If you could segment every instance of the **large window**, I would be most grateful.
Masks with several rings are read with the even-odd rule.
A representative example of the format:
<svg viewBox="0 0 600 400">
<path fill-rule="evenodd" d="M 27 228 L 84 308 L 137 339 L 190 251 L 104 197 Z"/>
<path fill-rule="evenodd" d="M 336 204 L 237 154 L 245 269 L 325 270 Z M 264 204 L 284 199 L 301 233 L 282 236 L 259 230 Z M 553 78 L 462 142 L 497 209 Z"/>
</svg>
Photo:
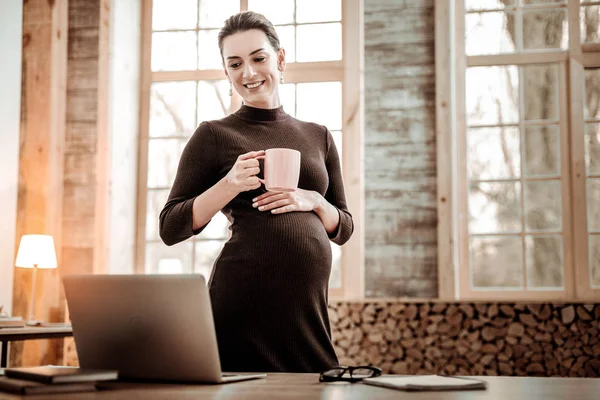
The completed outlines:
<svg viewBox="0 0 600 400">
<path fill-rule="evenodd" d="M 164 246 L 158 235 L 158 215 L 165 203 L 175 176 L 180 154 L 195 129 L 202 121 L 221 118 L 237 110 L 242 102 L 236 93 L 233 97 L 228 96 L 229 85 L 223 71 L 217 41 L 218 31 L 228 17 L 240 11 L 251 10 L 262 13 L 274 23 L 286 53 L 287 68 L 280 94 L 284 110 L 297 118 L 326 125 L 332 133 L 341 158 L 347 140 L 343 140 L 343 97 L 345 76 L 343 46 L 343 5 L 341 0 L 300 1 L 288 0 L 269 1 L 263 0 L 144 0 L 144 49 L 146 69 L 143 75 L 140 168 L 137 260 L 138 272 L 153 273 L 199 273 L 209 277 L 213 264 L 229 234 L 229 222 L 221 213 L 217 214 L 201 234 L 172 247 Z M 330 286 L 335 289 L 342 288 L 342 265 L 341 248 L 332 243 L 334 259 Z"/>
<path fill-rule="evenodd" d="M 456 228 L 454 267 L 457 271 L 457 297 L 488 299 L 580 299 L 598 296 L 600 263 L 600 227 L 596 203 L 600 192 L 598 164 L 598 100 L 600 96 L 600 77 L 594 68 L 598 66 L 599 2 L 572 0 L 459 0 L 451 8 L 456 12 L 448 27 L 456 33 L 455 42 L 450 42 L 455 58 L 450 61 L 452 72 L 445 77 L 456 82 L 446 93 L 453 105 L 452 129 L 445 132 L 455 143 L 439 142 L 454 149 L 447 166 L 455 173 L 454 212 L 449 217 Z"/>
</svg>

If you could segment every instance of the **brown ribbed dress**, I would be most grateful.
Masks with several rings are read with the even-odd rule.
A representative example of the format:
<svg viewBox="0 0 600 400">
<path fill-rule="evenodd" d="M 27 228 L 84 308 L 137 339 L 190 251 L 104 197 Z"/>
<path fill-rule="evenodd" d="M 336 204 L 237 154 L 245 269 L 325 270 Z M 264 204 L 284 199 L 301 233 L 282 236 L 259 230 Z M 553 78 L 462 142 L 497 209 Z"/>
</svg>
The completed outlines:
<svg viewBox="0 0 600 400">
<path fill-rule="evenodd" d="M 347 209 L 338 154 L 331 134 L 324 126 L 298 120 L 285 113 L 281 107 L 274 109 L 258 109 L 243 105 L 239 111 L 220 120 L 203 122 L 192 136 L 182 154 L 176 177 L 167 202 L 160 215 L 160 236 L 167 245 L 172 245 L 199 233 L 203 228 L 193 231 L 192 206 L 195 197 L 214 185 L 228 173 L 239 155 L 247 152 L 282 147 L 295 149 L 301 152 L 300 188 L 318 192 L 339 210 L 340 220 L 337 230 L 329 235 L 315 212 L 293 212 L 276 215 L 269 212 L 262 212 L 252 207 L 252 199 L 265 191 L 264 187 L 239 194 L 221 210 L 230 221 L 231 236 L 215 263 L 209 285 L 221 362 L 223 371 L 318 372 L 339 364 L 332 344 L 327 308 L 327 297 L 332 258 L 329 240 L 341 245 L 349 239 L 353 231 L 352 217 Z"/>
</svg>

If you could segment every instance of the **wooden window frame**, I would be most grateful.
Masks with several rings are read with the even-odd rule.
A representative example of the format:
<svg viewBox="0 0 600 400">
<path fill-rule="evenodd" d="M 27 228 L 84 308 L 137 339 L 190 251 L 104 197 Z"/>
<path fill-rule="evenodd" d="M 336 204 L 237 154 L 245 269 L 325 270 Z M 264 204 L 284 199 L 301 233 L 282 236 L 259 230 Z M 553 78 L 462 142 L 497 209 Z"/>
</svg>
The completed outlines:
<svg viewBox="0 0 600 400">
<path fill-rule="evenodd" d="M 291 62 L 286 65 L 286 83 L 294 83 L 338 81 L 342 83 L 342 170 L 349 209 L 353 216 L 355 229 L 352 238 L 342 249 L 342 287 L 330 289 L 329 294 L 330 298 L 356 299 L 364 297 L 364 183 L 363 179 L 364 159 L 363 153 L 364 109 L 364 64 L 363 57 L 364 39 L 363 18 L 364 0 L 342 0 L 342 51 L 343 57 L 341 61 L 316 62 Z M 153 82 L 217 80 L 226 79 L 224 70 L 161 71 L 151 72 L 152 4 L 152 0 L 140 0 L 142 4 L 140 86 L 140 130 L 138 156 L 135 268 L 135 273 L 145 274 L 147 186 L 150 101 L 150 87 Z M 231 104 L 231 109 L 237 109 L 242 102 L 238 94 L 234 93 Z M 240 10 L 248 10 L 248 0 L 240 0 Z"/>
<path fill-rule="evenodd" d="M 585 123 L 583 110 L 585 106 L 584 90 L 585 86 L 585 68 L 600 68 L 600 43 L 581 43 L 579 25 L 580 1 L 569 0 L 569 12 L 575 16 L 569 20 L 570 49 L 569 56 L 569 83 L 571 88 L 569 101 L 570 111 L 572 187 L 573 193 L 573 223 L 575 227 L 573 234 L 576 296 L 576 300 L 587 301 L 600 301 L 600 287 L 591 288 L 589 257 L 587 214 L 587 174 L 585 162 L 585 149 L 584 145 Z"/>
<path fill-rule="evenodd" d="M 585 82 L 584 69 L 588 67 L 600 67 L 600 44 L 580 44 L 579 19 L 579 0 L 570 0 L 562 6 L 568 10 L 569 38 L 569 50 L 544 51 L 480 56 L 465 56 L 465 0 L 437 0 L 435 9 L 436 29 L 436 134 L 438 182 L 438 270 L 439 298 L 445 300 L 467 299 L 472 300 L 554 300 L 569 301 L 600 300 L 600 289 L 591 288 L 588 248 L 585 153 L 584 145 L 583 90 Z M 468 229 L 466 149 L 466 108 L 465 75 L 467 67 L 491 65 L 515 65 L 519 66 L 537 63 L 556 63 L 558 68 L 561 168 L 560 178 L 563 201 L 563 219 L 562 234 L 564 245 L 564 290 L 558 291 L 523 290 L 473 290 L 470 285 L 471 273 L 469 263 L 469 240 Z"/>
</svg>

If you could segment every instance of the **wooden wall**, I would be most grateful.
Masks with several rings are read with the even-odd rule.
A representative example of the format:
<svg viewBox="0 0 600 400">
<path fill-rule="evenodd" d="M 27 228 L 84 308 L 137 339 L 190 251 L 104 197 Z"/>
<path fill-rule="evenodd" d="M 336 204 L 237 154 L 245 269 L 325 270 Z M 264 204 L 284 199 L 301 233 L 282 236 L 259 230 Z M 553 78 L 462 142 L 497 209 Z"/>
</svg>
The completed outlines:
<svg viewBox="0 0 600 400">
<path fill-rule="evenodd" d="M 44 0 L 31 0 L 24 3 L 23 70 L 22 114 L 19 189 L 18 235 L 29 233 L 47 233 L 54 234 L 59 265 L 58 270 L 38 273 L 37 317 L 46 321 L 57 322 L 67 319 L 64 297 L 60 277 L 68 274 L 101 272 L 105 253 L 104 236 L 106 221 L 107 150 L 106 109 L 108 42 L 108 0 L 59 0 L 51 2 Z M 19 342 L 11 347 L 10 364 L 25 366 L 61 362 L 63 340 Z M 14 315 L 24 315 L 30 288 L 30 273 L 16 269 L 15 273 L 14 298 Z M 64 49 L 53 45 L 51 31 L 60 36 Z M 61 9 L 60 33 L 58 33 L 57 9 Z M 47 124 L 54 127 L 54 134 L 48 134 Z"/>
<path fill-rule="evenodd" d="M 69 0 L 69 29 L 67 97 L 67 104 L 63 217 L 63 274 L 84 273 L 93 273 L 95 234 L 96 177 L 97 173 L 96 156 L 98 140 L 97 124 L 98 112 L 99 33 L 100 15 L 99 0 Z"/>
<path fill-rule="evenodd" d="M 434 0 L 365 0 L 365 241 L 366 297 L 437 297 L 437 231 L 435 141 L 435 129 Z"/>
</svg>

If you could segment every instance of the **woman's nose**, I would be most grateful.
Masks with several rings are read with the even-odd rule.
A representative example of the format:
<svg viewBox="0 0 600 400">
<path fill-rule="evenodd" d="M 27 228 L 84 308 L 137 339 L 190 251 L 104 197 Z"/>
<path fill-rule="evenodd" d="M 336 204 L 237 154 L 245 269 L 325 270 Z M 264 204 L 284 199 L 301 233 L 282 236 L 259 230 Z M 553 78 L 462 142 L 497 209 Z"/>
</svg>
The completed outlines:
<svg viewBox="0 0 600 400">
<path fill-rule="evenodd" d="M 255 74 L 255 72 L 251 65 L 247 64 L 246 64 L 243 71 L 243 77 L 246 79 L 253 77 Z"/>
</svg>

